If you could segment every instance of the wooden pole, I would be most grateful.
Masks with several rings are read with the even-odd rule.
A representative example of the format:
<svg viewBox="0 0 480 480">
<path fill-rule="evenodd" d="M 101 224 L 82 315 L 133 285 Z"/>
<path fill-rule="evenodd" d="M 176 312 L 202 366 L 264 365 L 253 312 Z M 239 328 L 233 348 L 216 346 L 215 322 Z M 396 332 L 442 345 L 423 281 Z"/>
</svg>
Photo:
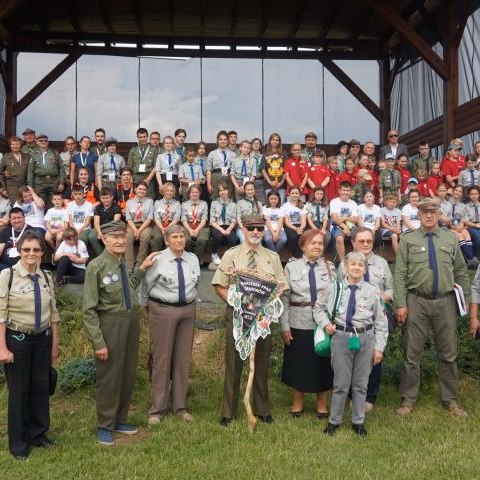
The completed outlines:
<svg viewBox="0 0 480 480">
<path fill-rule="evenodd" d="M 251 406 L 250 399 L 253 382 L 255 370 L 255 345 L 250 354 L 249 359 L 249 371 L 248 378 L 243 401 L 247 415 L 247 419 L 248 429 L 250 433 L 254 433 L 257 420 L 253 413 Z"/>
<path fill-rule="evenodd" d="M 5 88 L 6 98 L 5 121 L 5 134 L 7 138 L 16 134 L 17 120 L 14 110 L 15 103 L 17 98 L 17 59 L 18 53 L 14 51 L 9 46 L 6 51 L 6 77 Z"/>
</svg>

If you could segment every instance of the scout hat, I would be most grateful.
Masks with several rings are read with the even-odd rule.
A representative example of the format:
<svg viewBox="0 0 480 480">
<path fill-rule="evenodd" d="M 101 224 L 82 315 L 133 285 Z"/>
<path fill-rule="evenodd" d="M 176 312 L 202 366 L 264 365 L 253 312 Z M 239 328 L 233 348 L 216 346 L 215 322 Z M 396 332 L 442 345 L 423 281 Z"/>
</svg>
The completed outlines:
<svg viewBox="0 0 480 480">
<path fill-rule="evenodd" d="M 44 133 L 40 133 L 36 135 L 36 139 L 39 139 L 44 138 L 48 139 L 48 135 Z"/>
<path fill-rule="evenodd" d="M 365 169 L 360 169 L 358 172 L 358 177 L 360 177 L 366 180 L 372 180 L 372 178 L 368 171 Z"/>
<path fill-rule="evenodd" d="M 22 135 L 30 134 L 34 134 L 36 133 L 35 130 L 33 130 L 29 128 L 25 129 L 22 133 Z"/>
<path fill-rule="evenodd" d="M 263 226 L 265 225 L 265 221 L 263 217 L 261 215 L 251 214 L 252 215 L 248 215 L 243 218 L 242 222 L 244 226 Z"/>
<path fill-rule="evenodd" d="M 100 228 L 102 234 L 125 234 L 127 229 L 125 222 L 121 221 L 114 221 L 103 224 Z"/>
<path fill-rule="evenodd" d="M 440 205 L 440 200 L 428 197 L 427 197 L 418 202 L 418 209 L 425 210 L 435 210 L 439 209 Z"/>
</svg>

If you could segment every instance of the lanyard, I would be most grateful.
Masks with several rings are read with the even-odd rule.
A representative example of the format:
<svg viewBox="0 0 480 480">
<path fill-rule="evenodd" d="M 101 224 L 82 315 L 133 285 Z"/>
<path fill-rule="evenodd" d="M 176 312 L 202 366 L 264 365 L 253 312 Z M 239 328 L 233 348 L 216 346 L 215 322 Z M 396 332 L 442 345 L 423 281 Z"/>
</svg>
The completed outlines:
<svg viewBox="0 0 480 480">
<path fill-rule="evenodd" d="M 84 160 L 84 158 L 82 154 L 83 153 L 80 153 L 81 165 L 84 167 L 86 167 L 87 162 L 88 158 L 88 152 L 86 155 Z"/>
<path fill-rule="evenodd" d="M 148 144 L 147 148 L 143 154 L 142 156 L 142 152 L 140 146 L 139 147 L 138 146 L 139 150 L 141 157 L 141 163 L 143 164 L 146 157 L 149 151 L 150 146 Z"/>
<path fill-rule="evenodd" d="M 12 226 L 11 233 L 12 231 L 11 235 L 13 244 L 13 248 L 14 246 L 15 248 L 18 241 L 24 232 L 26 228 L 27 225 L 24 225 L 23 229 L 21 231 L 18 236 L 19 237 L 15 237 L 15 232 Z"/>
</svg>

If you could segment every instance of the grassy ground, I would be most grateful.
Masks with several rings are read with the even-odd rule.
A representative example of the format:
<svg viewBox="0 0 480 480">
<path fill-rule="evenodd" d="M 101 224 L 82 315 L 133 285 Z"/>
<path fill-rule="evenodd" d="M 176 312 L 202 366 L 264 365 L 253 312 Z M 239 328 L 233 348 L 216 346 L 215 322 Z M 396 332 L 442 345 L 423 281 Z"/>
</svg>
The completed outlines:
<svg viewBox="0 0 480 480">
<path fill-rule="evenodd" d="M 95 440 L 94 387 L 69 395 L 57 391 L 52 401 L 51 438 L 59 442 L 55 450 L 34 450 L 27 462 L 18 462 L 9 455 L 7 445 L 6 408 L 7 391 L 4 385 L 0 383 L 0 465 L 1 479 L 88 479 L 92 478 L 113 479 L 159 478 L 164 479 L 244 479 L 303 478 L 408 479 L 415 477 L 429 479 L 480 479 L 480 469 L 476 447 L 480 442 L 480 415 L 478 411 L 478 382 L 470 377 L 462 377 L 460 399 L 471 415 L 467 422 L 453 418 L 440 407 L 434 382 L 424 386 L 417 409 L 410 418 L 399 418 L 393 413 L 399 399 L 394 386 L 385 386 L 374 411 L 367 418 L 368 438 L 357 438 L 350 429 L 349 409 L 344 418 L 345 424 L 333 439 L 321 433 L 326 423 L 315 418 L 313 398 L 308 399 L 305 415 L 300 420 L 289 417 L 290 393 L 278 380 L 278 353 L 280 349 L 277 334 L 273 360 L 274 366 L 270 386 L 275 424 L 269 425 L 259 424 L 255 434 L 248 434 L 243 407 L 239 406 L 240 416 L 227 430 L 218 425 L 223 377 L 222 364 L 224 331 L 220 329 L 212 332 L 196 332 L 189 399 L 189 408 L 195 416 L 194 422 L 190 424 L 169 415 L 161 425 L 150 430 L 146 424 L 146 415 L 149 405 L 150 391 L 145 369 L 147 338 L 143 325 L 140 373 L 131 410 L 131 420 L 142 428 L 140 434 L 130 438 L 119 438 L 114 448 L 100 447 Z M 87 355 L 91 352 L 85 342 L 77 310 L 68 305 L 68 299 L 59 299 L 64 302 L 62 341 L 64 346 L 63 361 L 79 355 Z"/>
</svg>

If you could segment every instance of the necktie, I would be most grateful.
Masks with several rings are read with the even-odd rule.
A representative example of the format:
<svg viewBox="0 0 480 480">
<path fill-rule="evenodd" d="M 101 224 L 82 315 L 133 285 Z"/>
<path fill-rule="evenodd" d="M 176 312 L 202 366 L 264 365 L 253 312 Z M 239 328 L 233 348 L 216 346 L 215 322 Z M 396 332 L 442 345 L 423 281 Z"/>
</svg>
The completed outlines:
<svg viewBox="0 0 480 480">
<path fill-rule="evenodd" d="M 192 206 L 192 225 L 193 229 L 196 229 L 197 225 L 197 206 L 198 205 L 194 204 Z"/>
<path fill-rule="evenodd" d="M 41 325 L 41 297 L 39 281 L 39 274 L 30 274 L 28 275 L 33 282 L 34 290 L 34 318 L 35 322 L 34 327 L 35 332 L 39 332 Z"/>
<path fill-rule="evenodd" d="M 316 208 L 317 227 L 320 227 L 321 223 L 320 216 L 320 204 L 319 206 L 317 203 Z"/>
<path fill-rule="evenodd" d="M 164 227 L 168 226 L 170 222 L 169 223 L 169 218 L 170 204 L 167 203 L 165 207 L 165 212 L 163 224 Z"/>
<path fill-rule="evenodd" d="M 247 269 L 252 270 L 256 270 L 257 266 L 256 257 L 255 259 L 256 251 L 254 250 L 250 250 L 248 253 L 249 256 L 247 264 Z"/>
<path fill-rule="evenodd" d="M 452 205 L 452 221 L 455 221 L 455 210 L 456 206 L 454 202 Z"/>
<path fill-rule="evenodd" d="M 348 303 L 346 314 L 346 326 L 349 327 L 353 327 L 353 325 L 352 320 L 355 313 L 356 305 L 356 297 L 355 297 L 358 286 L 356 285 L 349 285 L 349 287 L 351 291 Z"/>
<path fill-rule="evenodd" d="M 226 203 L 223 203 L 222 206 L 221 215 L 222 221 L 222 225 L 226 225 Z"/>
<path fill-rule="evenodd" d="M 475 185 L 475 181 L 474 170 L 472 169 L 470 169 L 471 181 L 471 186 L 474 186 Z"/>
<path fill-rule="evenodd" d="M 428 245 L 429 263 L 429 267 L 433 272 L 432 295 L 435 296 L 438 294 L 438 279 L 439 281 L 438 269 L 436 253 L 433 238 L 434 233 L 429 231 L 426 235 L 428 236 Z"/>
<path fill-rule="evenodd" d="M 129 283 L 125 264 L 122 260 L 120 263 L 121 276 L 122 282 L 122 287 L 125 304 L 126 309 L 129 310 L 132 308 L 131 297 Z"/>
<path fill-rule="evenodd" d="M 242 162 L 241 176 L 244 177 L 248 176 L 247 175 L 247 172 L 246 159 L 243 159 Z"/>
<path fill-rule="evenodd" d="M 138 222 L 142 220 L 142 202 L 138 202 L 136 211 L 135 216 L 135 222 Z"/>
<path fill-rule="evenodd" d="M 181 304 L 185 304 L 186 302 L 185 279 L 182 264 L 182 257 L 178 257 L 174 259 L 177 263 L 178 282 L 179 292 L 179 303 Z"/>
<path fill-rule="evenodd" d="M 479 218 L 478 205 L 476 205 L 474 206 L 475 212 L 475 222 L 477 223 L 479 222 Z"/>
<path fill-rule="evenodd" d="M 190 169 L 191 179 L 194 180 L 195 180 L 195 178 L 193 164 L 191 164 L 189 165 Z"/>
<path fill-rule="evenodd" d="M 226 153 L 227 152 L 223 151 L 221 153 L 223 157 L 223 162 L 225 168 L 227 165 L 227 158 Z"/>
<path fill-rule="evenodd" d="M 204 163 L 204 162 L 203 158 L 200 158 L 200 164 L 202 171 L 203 176 L 205 176 Z"/>
<path fill-rule="evenodd" d="M 371 281 L 370 280 L 368 265 L 367 264 L 366 270 L 364 276 L 364 280 L 367 282 Z"/>
<path fill-rule="evenodd" d="M 317 301 L 317 287 L 316 283 L 315 270 L 314 270 L 316 263 L 314 262 L 308 262 L 309 266 L 310 267 L 308 276 L 309 280 L 309 284 L 310 292 L 311 302 L 314 303 Z"/>
<path fill-rule="evenodd" d="M 168 154 L 168 160 L 169 168 L 172 169 L 172 156 L 169 152 Z"/>
<path fill-rule="evenodd" d="M 115 156 L 113 155 L 111 155 L 110 160 L 110 167 L 113 171 L 114 169 L 115 174 L 117 174 L 117 170 L 115 162 Z"/>
</svg>

